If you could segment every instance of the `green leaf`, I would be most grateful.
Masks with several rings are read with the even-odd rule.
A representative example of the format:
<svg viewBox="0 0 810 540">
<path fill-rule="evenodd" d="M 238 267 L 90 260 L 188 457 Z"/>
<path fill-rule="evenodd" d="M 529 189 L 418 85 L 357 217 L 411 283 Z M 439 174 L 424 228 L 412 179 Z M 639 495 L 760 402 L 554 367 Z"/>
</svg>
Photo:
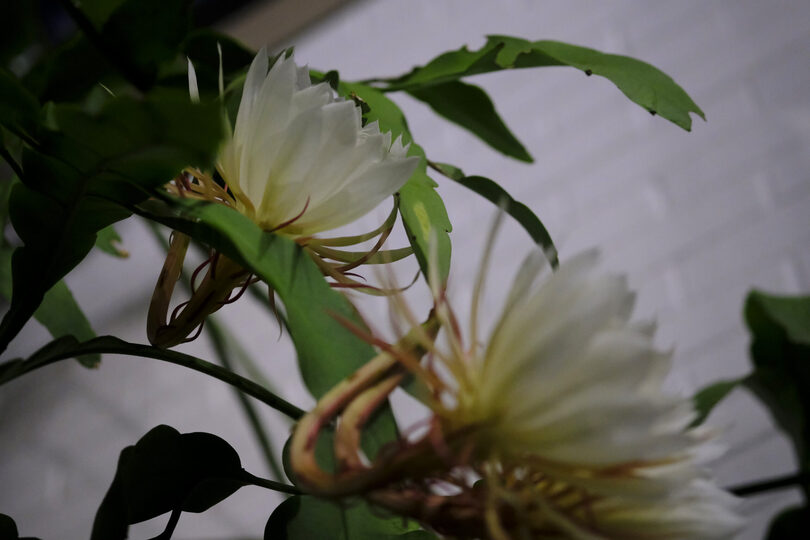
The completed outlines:
<svg viewBox="0 0 810 540">
<path fill-rule="evenodd" d="M 122 239 L 113 226 L 110 225 L 98 231 L 96 239 L 95 247 L 106 253 L 119 258 L 126 258 L 130 255 L 127 251 L 119 247 L 122 241 Z"/>
<path fill-rule="evenodd" d="M 43 325 L 55 339 L 70 334 L 80 340 L 86 340 L 94 338 L 95 334 L 89 322 L 64 281 L 59 281 L 46 293 L 41 304 L 34 313 L 34 318 Z M 13 249 L 9 247 L 0 247 L 0 296 L 10 301 L 12 297 L 12 274 L 11 270 Z M 101 358 L 99 354 L 80 357 L 78 362 L 86 367 L 94 368 L 99 365 Z"/>
<path fill-rule="evenodd" d="M 484 90 L 479 87 L 459 81 L 450 81 L 445 83 L 423 87 L 409 91 L 412 96 L 426 103 L 438 114 L 468 130 L 499 152 L 525 162 L 533 162 L 533 158 L 505 124 L 496 111 L 494 105 Z"/>
<path fill-rule="evenodd" d="M 448 177 L 487 199 L 496 205 L 503 205 L 504 211 L 515 219 L 526 231 L 536 243 L 542 247 L 553 268 L 558 267 L 559 263 L 556 248 L 548 231 L 538 217 L 533 213 L 529 207 L 513 198 L 504 189 L 491 179 L 479 176 L 465 176 L 461 169 L 450 165 L 436 163 L 432 164 Z"/>
<path fill-rule="evenodd" d="M 0 513 L 0 539 L 7 540 L 39 540 L 32 537 L 27 537 L 21 538 L 19 535 L 18 529 L 15 522 L 10 516 Z"/>
<path fill-rule="evenodd" d="M 338 320 L 338 316 L 362 326 L 362 322 L 352 306 L 344 296 L 330 287 L 308 254 L 294 242 L 284 237 L 263 231 L 247 217 L 226 206 L 185 199 L 172 199 L 171 206 L 164 202 L 150 201 L 137 210 L 141 215 L 184 233 L 204 244 L 211 246 L 254 273 L 271 286 L 284 303 L 287 325 L 298 355 L 298 362 L 305 385 L 317 399 L 339 382 L 353 373 L 375 354 L 373 348 L 350 332 Z M 364 448 L 372 457 L 383 444 L 396 438 L 396 428 L 391 411 L 386 409 L 372 423 L 367 431 L 370 438 Z"/>
<path fill-rule="evenodd" d="M 690 426 L 696 426 L 702 424 L 716 405 L 722 401 L 733 389 L 743 382 L 743 379 L 720 381 L 712 384 L 702 389 L 692 398 L 697 415 Z"/>
<path fill-rule="evenodd" d="M 381 517 L 381 510 L 370 508 L 367 503 L 360 501 L 351 501 L 341 504 L 306 495 L 290 497 L 274 510 L 267 522 L 264 535 L 265 540 L 306 540 L 323 537 L 324 531 L 329 531 L 329 538 L 336 540 L 360 540 L 406 538 L 411 540 L 422 539 L 433 539 L 437 537 L 426 531 L 420 531 L 417 525 L 400 517 Z"/>
<path fill-rule="evenodd" d="M 411 91 L 457 80 L 462 77 L 506 69 L 552 66 L 570 66 L 581 70 L 588 75 L 595 74 L 609 79 L 631 100 L 651 112 L 656 113 L 688 131 L 691 127 L 690 113 L 694 113 L 705 119 L 705 115 L 684 90 L 667 75 L 649 64 L 626 56 L 607 54 L 591 49 L 555 41 L 543 40 L 533 42 L 515 37 L 493 35 L 488 37 L 486 44 L 480 50 L 470 51 L 465 47 L 455 51 L 444 53 L 424 66 L 416 68 L 406 75 L 386 81 L 390 84 L 385 90 L 404 90 Z"/>
<path fill-rule="evenodd" d="M 161 425 L 151 430 L 134 445 L 126 448 L 121 453 L 115 477 L 97 513 L 91 536 L 91 540 L 113 540 L 126 538 L 128 525 L 141 522 L 171 511 L 203 512 L 228 497 L 244 485 L 250 484 L 235 450 L 221 438 L 207 433 L 180 433 L 170 426 Z"/>
<path fill-rule="evenodd" d="M 805 537 L 810 525 L 810 507 L 794 507 L 783 511 L 773 519 L 766 536 L 766 540 L 798 540 Z"/>
<path fill-rule="evenodd" d="M 16 250 L 13 259 L 14 290 L 11 306 L 0 327 L 0 351 L 4 350 L 40 304 L 45 292 L 81 261 L 95 243 L 97 232 L 130 214 L 121 205 L 134 204 L 147 198 L 149 189 L 162 185 L 188 165 L 209 165 L 218 144 L 222 128 L 217 105 L 194 105 L 186 99 L 166 98 L 137 101 L 125 97 L 112 100 L 96 115 L 90 115 L 72 107 L 54 107 L 54 118 L 63 131 L 42 133 L 41 151 L 27 149 L 22 153 L 25 179 L 12 190 L 10 205 L 11 220 L 24 245 Z"/>
<path fill-rule="evenodd" d="M 750 351 L 755 370 L 745 381 L 746 386 L 756 394 L 768 407 L 777 424 L 783 429 L 793 442 L 801 468 L 806 469 L 810 463 L 810 368 L 810 296 L 798 297 L 773 296 L 753 290 L 747 297 L 744 311 L 746 321 L 752 336 Z"/>
<path fill-rule="evenodd" d="M 410 143 L 409 155 L 419 155 L 422 159 L 413 175 L 400 191 L 399 209 L 410 242 L 424 275 L 428 275 L 430 247 L 431 237 L 437 242 L 438 274 L 442 280 L 446 280 L 449 273 L 451 253 L 451 245 L 449 234 L 452 229 L 444 204 L 436 189 L 438 184 L 427 175 L 424 151 L 415 143 L 408 129 L 404 115 L 397 105 L 385 96 L 380 91 L 363 84 L 341 82 L 339 86 L 341 94 L 348 96 L 354 95 L 360 98 L 370 109 L 364 116 L 368 122 L 378 121 L 382 132 L 390 131 L 393 138 L 402 136 L 404 143 Z"/>
</svg>

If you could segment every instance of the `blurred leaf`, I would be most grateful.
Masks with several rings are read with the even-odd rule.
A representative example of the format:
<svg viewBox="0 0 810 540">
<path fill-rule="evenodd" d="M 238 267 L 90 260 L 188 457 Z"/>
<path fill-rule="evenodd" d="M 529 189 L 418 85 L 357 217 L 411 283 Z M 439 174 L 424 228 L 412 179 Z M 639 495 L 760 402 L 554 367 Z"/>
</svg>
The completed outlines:
<svg viewBox="0 0 810 540">
<path fill-rule="evenodd" d="M 35 319 L 43 325 L 55 339 L 70 334 L 80 340 L 88 340 L 96 336 L 89 322 L 64 281 L 58 281 L 45 295 L 42 302 L 33 315 Z M 11 269 L 13 248 L 5 246 L 0 248 L 0 296 L 10 301 L 12 297 L 12 274 Z M 98 353 L 81 357 L 77 359 L 84 367 L 94 368 L 99 365 L 101 357 Z"/>
<path fill-rule="evenodd" d="M 810 507 L 795 507 L 783 511 L 775 517 L 772 521 L 766 536 L 766 540 L 799 540 L 805 538 L 808 530 L 810 530 Z"/>
<path fill-rule="evenodd" d="M 128 525 L 141 522 L 174 510 L 197 513 L 203 512 L 228 497 L 244 485 L 250 484 L 235 450 L 221 438 L 207 433 L 180 433 L 170 426 L 161 425 L 151 430 L 134 445 L 126 448 L 121 453 L 115 477 L 98 511 L 91 536 L 92 540 L 113 540 L 126 538 Z"/>
<path fill-rule="evenodd" d="M 385 96 L 378 90 L 362 84 L 341 82 L 339 86 L 341 94 L 348 96 L 357 95 L 370 109 L 365 115 L 368 122 L 378 121 L 382 132 L 390 131 L 393 138 L 402 136 L 404 144 L 410 143 L 409 155 L 419 155 L 422 159 L 414 174 L 400 191 L 399 209 L 410 242 L 424 275 L 428 276 L 428 263 L 431 235 L 437 240 L 438 272 L 442 280 L 446 280 L 449 273 L 451 253 L 451 245 L 449 234 L 452 229 L 444 204 L 436 189 L 438 184 L 427 175 L 424 151 L 415 143 L 408 129 L 404 115 L 397 105 Z"/>
<path fill-rule="evenodd" d="M 138 211 L 143 216 L 186 234 L 198 241 L 214 248 L 254 273 L 272 287 L 284 303 L 286 322 L 297 351 L 299 367 L 305 384 L 311 393 L 318 398 L 354 372 L 375 354 L 374 349 L 343 326 L 336 317 L 352 321 L 359 326 L 363 324 L 352 306 L 343 295 L 330 287 L 313 261 L 296 243 L 284 237 L 263 231 L 247 217 L 224 205 L 172 198 L 170 204 L 154 200 L 144 203 Z M 396 427 L 391 412 L 386 408 L 371 424 L 366 432 L 369 438 L 364 448 L 371 458 L 381 445 L 396 438 Z"/>
<path fill-rule="evenodd" d="M 79 100 L 100 83 L 110 87 L 115 86 L 114 81 L 123 80 L 108 62 L 107 58 L 90 43 L 84 35 L 77 35 L 43 56 L 23 78 L 24 85 L 43 102 L 53 101 L 58 102 Z"/>
<path fill-rule="evenodd" d="M 506 155 L 525 162 L 533 162 L 533 158 L 505 124 L 496 111 L 494 105 L 484 90 L 479 87 L 459 81 L 450 81 L 445 83 L 428 86 L 408 91 L 412 96 L 426 103 L 438 114 L 470 131 L 494 149 Z"/>
<path fill-rule="evenodd" d="M 754 371 L 744 382 L 768 407 L 775 420 L 791 439 L 795 447 L 801 469 L 807 469 L 810 464 L 810 357 L 810 296 L 794 297 L 774 296 L 753 290 L 747 297 L 744 312 L 746 321 L 752 336 L 750 348 L 751 357 L 755 367 Z"/>
<path fill-rule="evenodd" d="M 35 97 L 28 92 L 14 75 L 4 69 L 0 68 L 0 109 L 0 124 L 11 132 L 22 137 L 35 138 L 39 121 L 40 107 Z"/>
<path fill-rule="evenodd" d="M 25 179 L 12 190 L 10 205 L 11 221 L 24 245 L 16 250 L 13 257 L 14 290 L 11 307 L 0 326 L 0 351 L 4 350 L 39 305 L 45 292 L 81 261 L 95 243 L 97 232 L 130 214 L 121 205 L 135 204 L 147 198 L 149 189 L 163 185 L 187 165 L 208 166 L 218 145 L 222 128 L 217 105 L 194 105 L 186 99 L 150 99 L 143 101 L 119 98 L 109 102 L 98 115 L 90 115 L 70 106 L 54 107 L 54 117 L 62 131 L 42 133 L 40 151 L 27 149 L 22 153 Z"/>
<path fill-rule="evenodd" d="M 697 426 L 703 423 L 716 405 L 722 401 L 736 387 L 743 382 L 743 379 L 720 381 L 707 386 L 699 391 L 693 398 L 694 407 L 697 414 L 696 418 L 692 422 L 691 426 Z"/>
<path fill-rule="evenodd" d="M 329 538 L 336 540 L 360 540 L 406 538 L 413 540 L 420 539 L 433 539 L 437 537 L 426 531 L 420 531 L 415 523 L 396 516 L 386 518 L 381 516 L 382 510 L 370 508 L 366 503 L 358 500 L 341 504 L 306 495 L 290 497 L 274 510 L 267 522 L 264 536 L 265 540 L 309 540 L 323 537 L 325 531 L 329 531 Z"/>
<path fill-rule="evenodd" d="M 0 513 L 0 539 L 5 540 L 39 540 L 32 537 L 20 537 L 16 524 L 10 516 Z"/>
<path fill-rule="evenodd" d="M 533 213 L 529 207 L 513 198 L 504 189 L 491 179 L 479 176 L 465 176 L 461 169 L 450 165 L 436 163 L 435 165 L 443 174 L 485 198 L 496 205 L 503 205 L 504 211 L 515 219 L 526 231 L 536 243 L 542 247 L 553 268 L 557 268 L 559 264 L 557 250 L 549 233 L 538 217 Z"/>
<path fill-rule="evenodd" d="M 630 99 L 651 112 L 656 113 L 688 131 L 691 127 L 690 113 L 695 113 L 705 119 L 704 114 L 683 89 L 667 75 L 649 64 L 626 56 L 607 54 L 587 48 L 554 41 L 543 40 L 534 42 L 514 37 L 493 35 L 488 37 L 486 44 L 480 50 L 470 51 L 466 47 L 440 55 L 424 66 L 416 68 L 406 75 L 386 81 L 391 85 L 385 90 L 403 90 L 412 91 L 455 80 L 467 76 L 506 69 L 551 66 L 570 66 L 581 70 L 588 75 L 595 74 L 609 79 Z"/>
<path fill-rule="evenodd" d="M 174 59 L 180 47 L 191 27 L 190 0 L 125 0 L 109 17 L 102 29 L 101 36 L 103 43 L 118 60 L 127 64 L 143 78 L 142 83 L 150 87 L 157 78 L 159 68 L 163 63 Z"/>
<path fill-rule="evenodd" d="M 129 252 L 120 247 L 122 239 L 113 226 L 110 225 L 98 231 L 96 239 L 95 246 L 106 253 L 121 258 L 125 258 L 129 257 Z"/>
</svg>

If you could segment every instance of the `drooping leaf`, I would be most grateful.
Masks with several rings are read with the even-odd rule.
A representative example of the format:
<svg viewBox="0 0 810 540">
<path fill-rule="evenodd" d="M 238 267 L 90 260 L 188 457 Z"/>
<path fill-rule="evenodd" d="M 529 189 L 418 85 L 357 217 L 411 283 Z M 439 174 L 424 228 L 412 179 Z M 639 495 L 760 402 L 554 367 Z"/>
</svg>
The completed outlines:
<svg viewBox="0 0 810 540">
<path fill-rule="evenodd" d="M 506 155 L 525 162 L 533 162 L 533 158 L 505 124 L 495 109 L 494 105 L 484 90 L 477 86 L 458 81 L 448 82 L 414 89 L 409 92 L 412 96 L 426 103 L 438 114 L 468 130 L 496 150 Z"/>
<path fill-rule="evenodd" d="M 307 253 L 289 239 L 263 231 L 247 217 L 226 206 L 185 199 L 174 199 L 171 204 L 151 200 L 138 210 L 142 215 L 188 235 L 201 243 L 211 246 L 254 273 L 269 284 L 284 303 L 287 325 L 297 351 L 298 362 L 305 385 L 317 399 L 343 379 L 353 373 L 375 354 L 373 348 L 344 327 L 337 319 L 342 318 L 363 326 L 353 307 L 343 295 L 331 288 Z M 375 455 L 380 446 L 396 437 L 396 427 L 390 410 L 384 409 L 368 427 L 364 448 L 370 456 Z"/>
<path fill-rule="evenodd" d="M 485 198 L 496 205 L 503 205 L 504 211 L 515 219 L 543 250 L 548 258 L 551 265 L 555 268 L 559 265 L 557 251 L 549 232 L 537 216 L 533 213 L 529 207 L 511 197 L 508 192 L 491 179 L 479 176 L 465 176 L 461 169 L 450 165 L 436 163 L 435 165 L 443 174 Z"/>
<path fill-rule="evenodd" d="M 364 116 L 369 122 L 378 121 L 381 131 L 390 131 L 394 139 L 402 135 L 403 143 L 410 143 L 409 155 L 419 155 L 422 159 L 413 175 L 400 191 L 399 209 L 410 241 L 423 273 L 427 276 L 428 271 L 431 237 L 437 241 L 438 273 L 442 280 L 446 280 L 449 273 L 451 252 L 451 245 L 449 234 L 452 229 L 444 204 L 435 187 L 439 185 L 427 175 L 424 151 L 415 143 L 408 129 L 404 115 L 397 105 L 377 90 L 364 84 L 340 82 L 340 93 L 347 96 L 356 95 L 368 106 L 368 111 Z"/>
<path fill-rule="evenodd" d="M 32 537 L 20 537 L 16 524 L 10 516 L 0 513 L 0 539 L 7 540 L 39 540 Z"/>
<path fill-rule="evenodd" d="M 112 224 L 110 225 L 98 231 L 96 239 L 95 246 L 104 252 L 113 256 L 121 258 L 126 258 L 130 255 L 127 251 L 120 247 L 121 245 L 122 239 Z"/>
<path fill-rule="evenodd" d="M 696 426 L 702 424 L 717 404 L 718 404 L 738 386 L 743 382 L 743 379 L 720 381 L 709 385 L 699 391 L 693 398 L 694 405 L 697 415 L 691 425 Z"/>
<path fill-rule="evenodd" d="M 170 426 L 161 425 L 151 430 L 134 445 L 126 448 L 121 452 L 115 477 L 98 511 L 91 536 L 91 540 L 114 540 L 126 538 L 128 525 L 147 520 L 171 511 L 202 512 L 220 502 L 250 482 L 243 469 L 238 454 L 227 442 L 217 436 L 206 433 L 180 433 Z"/>
<path fill-rule="evenodd" d="M 382 517 L 382 510 L 370 508 L 367 504 L 361 501 L 349 501 L 343 504 L 305 495 L 290 497 L 274 510 L 267 522 L 264 535 L 265 540 L 306 540 L 322 537 L 327 530 L 329 538 L 336 540 L 358 540 L 406 538 L 411 540 L 420 539 L 433 539 L 437 537 L 426 531 L 420 531 L 415 523 L 396 516 Z"/>
<path fill-rule="evenodd" d="M 70 290 L 64 281 L 59 281 L 46 293 L 41 304 L 34 313 L 34 318 L 43 325 L 55 339 L 67 335 L 72 335 L 81 340 L 93 339 L 95 334 L 88 320 L 74 298 Z M 10 301 L 12 297 L 12 258 L 13 248 L 4 245 L 0 250 L 0 296 Z M 98 366 L 101 356 L 97 354 L 80 357 L 78 361 L 86 367 L 93 368 Z"/>
<path fill-rule="evenodd" d="M 506 69 L 552 66 L 570 66 L 581 70 L 588 75 L 600 75 L 610 80 L 630 99 L 644 108 L 669 120 L 687 131 L 691 129 L 691 112 L 705 119 L 704 114 L 684 90 L 662 71 L 644 62 L 625 56 L 604 53 L 584 47 L 549 40 L 531 41 L 514 37 L 493 35 L 488 37 L 486 44 L 478 50 L 470 51 L 466 47 L 440 55 L 424 66 L 416 68 L 406 75 L 388 80 L 389 86 L 386 90 L 404 90 L 411 91 L 459 79 L 467 76 Z"/>
<path fill-rule="evenodd" d="M 40 150 L 24 149 L 23 156 L 25 179 L 12 190 L 10 205 L 12 225 L 25 245 L 16 250 L 13 259 L 14 289 L 11 306 L 0 327 L 0 351 L 5 349 L 39 305 L 45 293 L 80 261 L 94 245 L 98 231 L 128 216 L 129 212 L 117 203 L 134 204 L 148 197 L 148 190 L 171 180 L 183 167 L 190 165 L 206 166 L 213 158 L 222 130 L 217 105 L 194 105 L 187 100 L 165 97 L 138 101 L 127 98 L 112 99 L 97 115 L 89 115 L 74 107 L 57 106 L 52 113 L 62 131 L 42 132 Z"/>
<path fill-rule="evenodd" d="M 801 466 L 806 469 L 810 464 L 810 297 L 794 297 L 774 296 L 753 290 L 747 297 L 744 310 L 746 323 L 752 336 L 750 352 L 755 369 L 753 373 L 745 379 L 745 385 L 757 395 L 769 409 L 776 422 L 792 440 Z"/>
</svg>

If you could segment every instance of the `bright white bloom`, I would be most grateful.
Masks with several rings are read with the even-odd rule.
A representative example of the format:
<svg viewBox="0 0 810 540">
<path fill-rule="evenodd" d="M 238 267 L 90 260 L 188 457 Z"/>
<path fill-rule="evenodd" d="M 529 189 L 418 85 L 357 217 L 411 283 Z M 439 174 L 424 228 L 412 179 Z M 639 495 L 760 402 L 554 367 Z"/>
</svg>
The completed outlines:
<svg viewBox="0 0 810 540">
<path fill-rule="evenodd" d="M 390 133 L 381 133 L 376 122 L 361 126 L 361 110 L 352 102 L 338 97 L 327 83 L 311 85 L 307 68 L 297 66 L 292 58 L 279 57 L 268 73 L 268 56 L 263 48 L 255 58 L 248 71 L 233 133 L 229 134 L 218 156 L 217 169 L 234 195 L 237 207 L 263 228 L 297 236 L 314 234 L 347 224 L 364 215 L 398 190 L 410 177 L 418 162 L 418 157 L 406 157 L 407 147 L 398 139 L 392 143 Z"/>
<path fill-rule="evenodd" d="M 463 446 L 458 439 L 471 441 L 489 490 L 490 510 L 486 519 L 492 536 L 497 538 L 520 537 L 622 538 L 639 539 L 728 538 L 741 526 L 732 509 L 735 499 L 708 480 L 701 464 L 708 455 L 707 434 L 689 427 L 695 416 L 691 400 L 664 393 L 662 384 L 670 368 L 670 355 L 654 350 L 651 325 L 640 325 L 629 322 L 634 300 L 624 277 L 596 272 L 597 252 L 589 252 L 576 257 L 538 284 L 545 260 L 538 252 L 527 258 L 516 277 L 501 314 L 484 346 L 476 343 L 476 313 L 485 272 L 481 271 L 474 295 L 469 347 L 464 342 L 441 291 L 436 290 L 438 315 L 448 333 L 449 348 L 432 351 L 446 368 L 434 408 L 449 442 Z M 502 521 L 502 507 L 512 507 L 512 522 Z"/>
</svg>

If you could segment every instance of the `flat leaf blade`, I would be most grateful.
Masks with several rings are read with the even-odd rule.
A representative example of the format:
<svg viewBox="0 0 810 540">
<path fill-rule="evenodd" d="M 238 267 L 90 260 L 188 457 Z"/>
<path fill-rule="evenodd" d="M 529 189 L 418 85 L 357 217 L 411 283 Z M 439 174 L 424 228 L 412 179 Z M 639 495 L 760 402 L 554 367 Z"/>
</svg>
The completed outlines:
<svg viewBox="0 0 810 540">
<path fill-rule="evenodd" d="M 489 96 L 480 87 L 458 81 L 452 81 L 413 90 L 408 92 L 414 97 L 426 103 L 438 114 L 468 130 L 496 150 L 506 155 L 525 162 L 533 162 L 533 159 L 524 146 L 512 133 L 498 114 Z"/>
<path fill-rule="evenodd" d="M 386 90 L 413 90 L 458 79 L 477 74 L 509 69 L 555 66 L 569 66 L 581 70 L 588 75 L 595 74 L 609 79 L 630 99 L 647 110 L 663 117 L 688 131 L 691 127 L 691 112 L 705 119 L 704 113 L 684 90 L 667 75 L 656 67 L 636 59 L 625 56 L 605 53 L 589 48 L 551 40 L 530 41 L 509 36 L 493 35 L 488 37 L 486 44 L 476 51 L 470 51 L 466 47 L 446 53 L 400 77 L 388 80 L 389 86 Z"/>
</svg>

